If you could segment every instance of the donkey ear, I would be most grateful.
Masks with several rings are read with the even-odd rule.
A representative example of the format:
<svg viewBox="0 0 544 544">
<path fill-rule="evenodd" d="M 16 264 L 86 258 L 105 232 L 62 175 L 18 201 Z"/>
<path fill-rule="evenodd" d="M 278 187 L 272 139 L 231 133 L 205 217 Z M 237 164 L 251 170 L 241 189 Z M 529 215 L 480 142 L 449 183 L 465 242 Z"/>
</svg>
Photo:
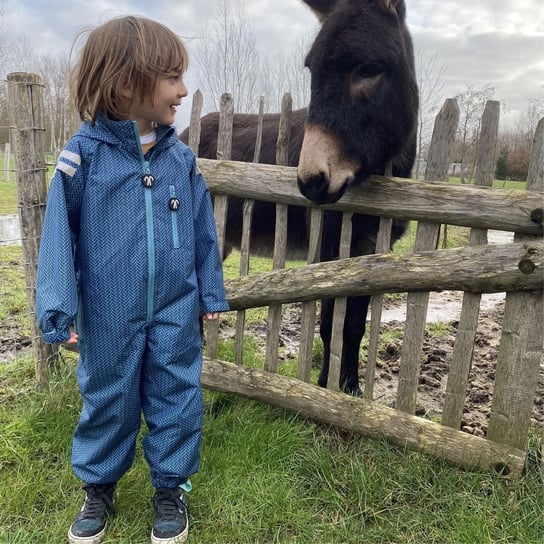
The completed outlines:
<svg viewBox="0 0 544 544">
<path fill-rule="evenodd" d="M 316 15 L 320 22 L 324 22 L 324 21 L 337 3 L 337 0 L 303 0 L 310 8 Z"/>
<path fill-rule="evenodd" d="M 378 3 L 381 9 L 387 12 L 391 13 L 395 15 L 402 21 L 404 21 L 406 16 L 406 9 L 404 0 L 378 0 Z"/>
</svg>

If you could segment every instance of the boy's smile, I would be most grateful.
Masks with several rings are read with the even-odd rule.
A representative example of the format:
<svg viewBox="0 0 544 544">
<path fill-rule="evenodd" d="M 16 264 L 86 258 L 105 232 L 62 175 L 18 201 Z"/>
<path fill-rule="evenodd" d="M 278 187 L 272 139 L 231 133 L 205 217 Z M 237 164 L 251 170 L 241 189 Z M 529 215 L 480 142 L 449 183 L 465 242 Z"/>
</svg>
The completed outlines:
<svg viewBox="0 0 544 544">
<path fill-rule="evenodd" d="M 137 122 L 140 134 L 145 134 L 151 131 L 155 123 L 163 125 L 170 125 L 174 124 L 177 107 L 180 105 L 182 100 L 188 93 L 187 89 L 184 83 L 182 74 L 178 74 L 173 76 L 159 79 L 156 84 L 152 100 L 147 98 L 142 102 L 136 102 L 132 104 L 129 113 L 129 118 Z"/>
</svg>

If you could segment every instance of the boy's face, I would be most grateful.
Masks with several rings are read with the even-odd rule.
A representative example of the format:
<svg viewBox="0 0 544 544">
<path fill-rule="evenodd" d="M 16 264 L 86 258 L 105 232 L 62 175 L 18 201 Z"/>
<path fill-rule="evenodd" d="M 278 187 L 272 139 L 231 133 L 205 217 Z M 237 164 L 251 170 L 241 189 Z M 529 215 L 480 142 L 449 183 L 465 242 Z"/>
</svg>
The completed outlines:
<svg viewBox="0 0 544 544">
<path fill-rule="evenodd" d="M 176 108 L 180 105 L 183 97 L 187 96 L 188 92 L 183 80 L 183 76 L 181 73 L 174 76 L 158 79 L 155 88 L 152 99 L 148 98 L 141 102 L 136 100 L 130 109 L 129 116 L 130 119 L 137 121 L 140 133 L 141 135 L 151 131 L 154 123 L 165 125 L 172 125 L 175 121 Z"/>
</svg>

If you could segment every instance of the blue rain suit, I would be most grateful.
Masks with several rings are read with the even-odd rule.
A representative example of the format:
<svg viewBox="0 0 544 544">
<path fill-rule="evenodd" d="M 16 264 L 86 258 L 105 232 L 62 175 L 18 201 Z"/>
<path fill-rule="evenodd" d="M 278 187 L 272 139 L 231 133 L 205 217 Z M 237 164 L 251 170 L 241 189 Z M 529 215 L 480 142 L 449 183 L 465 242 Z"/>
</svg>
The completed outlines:
<svg viewBox="0 0 544 544">
<path fill-rule="evenodd" d="M 177 487 L 198 470 L 203 411 L 200 378 L 202 359 L 199 313 L 227 311 L 211 197 L 191 150 L 177 138 L 174 127 L 157 126 L 157 143 L 144 157 L 134 121 L 113 122 L 101 116 L 94 125 L 87 123 L 70 139 L 59 158 L 49 191 L 39 255 L 36 299 L 38 320 L 45 342 L 56 343 L 69 339 L 69 326 L 74 324 L 79 337 L 78 381 L 84 405 L 73 439 L 72 462 L 75 475 L 88 484 L 115 482 L 130 468 L 134 458 L 135 445 L 143 412 L 148 428 L 143 444 L 154 487 Z"/>
</svg>

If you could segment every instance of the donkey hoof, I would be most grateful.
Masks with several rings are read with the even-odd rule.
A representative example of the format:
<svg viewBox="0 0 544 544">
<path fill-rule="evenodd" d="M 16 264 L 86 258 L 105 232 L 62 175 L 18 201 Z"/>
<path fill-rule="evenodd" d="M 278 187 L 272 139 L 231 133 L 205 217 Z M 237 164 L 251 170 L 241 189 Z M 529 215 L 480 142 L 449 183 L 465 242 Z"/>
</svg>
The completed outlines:
<svg viewBox="0 0 544 544">
<path fill-rule="evenodd" d="M 358 384 L 354 386 L 351 386 L 346 384 L 342 389 L 343 392 L 351 396 L 362 398 L 363 396 L 363 392 L 359 386 Z"/>
</svg>

